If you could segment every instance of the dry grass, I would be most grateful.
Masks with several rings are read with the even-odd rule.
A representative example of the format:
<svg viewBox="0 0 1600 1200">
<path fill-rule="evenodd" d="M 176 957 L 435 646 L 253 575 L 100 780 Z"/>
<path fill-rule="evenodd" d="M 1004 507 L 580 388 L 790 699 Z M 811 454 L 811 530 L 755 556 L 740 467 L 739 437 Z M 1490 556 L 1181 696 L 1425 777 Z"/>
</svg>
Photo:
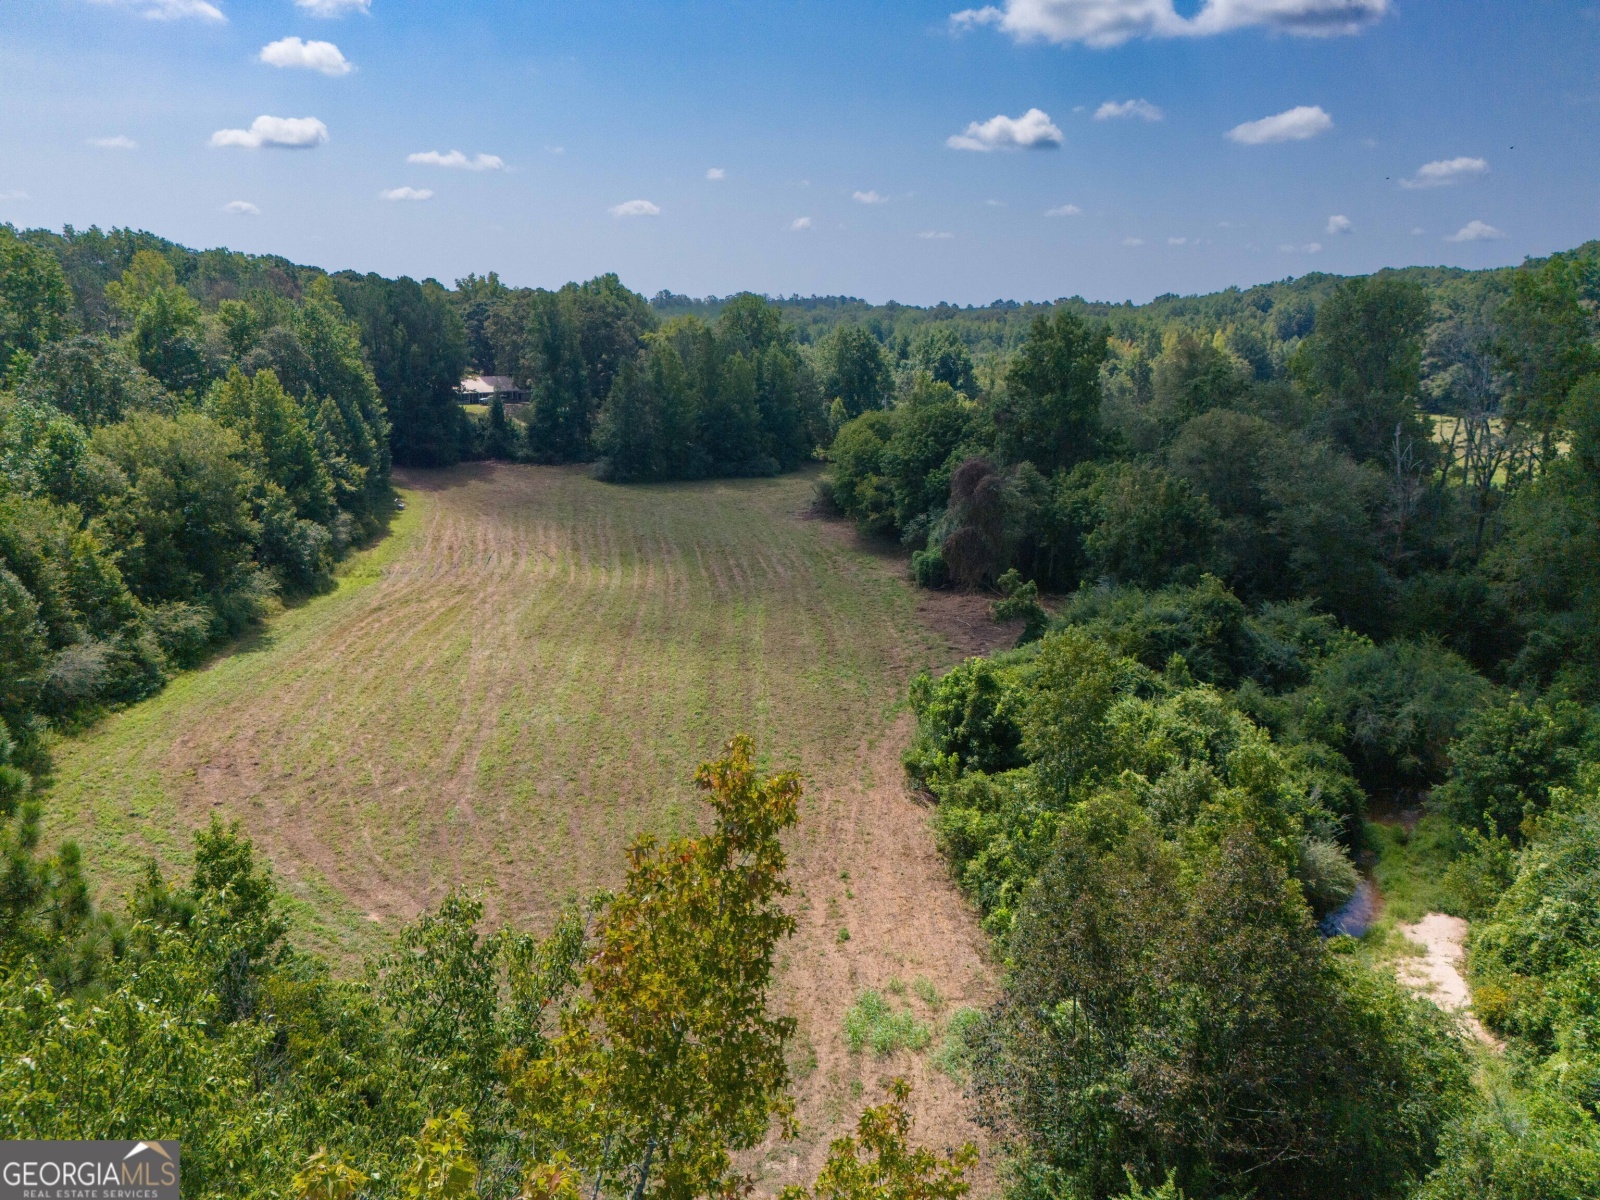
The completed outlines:
<svg viewBox="0 0 1600 1200">
<path fill-rule="evenodd" d="M 690 832 L 700 818 L 691 770 L 736 730 L 754 734 L 770 768 L 801 768 L 808 786 L 793 858 L 800 932 L 786 950 L 781 1002 L 801 1019 L 796 1058 L 804 1138 L 755 1156 L 766 1188 L 812 1173 L 827 1145 L 895 1072 L 917 1083 L 920 1137 L 942 1146 L 972 1135 L 953 1083 L 907 1053 L 885 1062 L 850 1055 L 840 1035 L 845 1008 L 856 993 L 896 977 L 924 976 L 954 1006 L 983 1003 L 990 985 L 981 936 L 933 847 L 924 810 L 904 790 L 897 760 L 911 727 L 899 705 L 910 674 L 980 649 L 988 631 L 952 599 L 913 596 L 898 559 L 865 551 L 837 524 L 805 519 L 810 478 L 631 488 L 602 485 L 571 469 L 474 466 L 401 476 L 408 504 L 388 541 L 354 561 L 335 592 L 280 615 L 250 643 L 59 749 L 49 837 L 75 836 L 112 893 L 126 887 L 147 855 L 178 871 L 187 863 L 191 830 L 215 814 L 240 821 L 272 861 L 296 909 L 301 940 L 342 962 L 371 951 L 454 884 L 481 890 L 495 920 L 540 929 L 566 897 L 618 881 L 625 846 L 638 832 Z"/>
</svg>

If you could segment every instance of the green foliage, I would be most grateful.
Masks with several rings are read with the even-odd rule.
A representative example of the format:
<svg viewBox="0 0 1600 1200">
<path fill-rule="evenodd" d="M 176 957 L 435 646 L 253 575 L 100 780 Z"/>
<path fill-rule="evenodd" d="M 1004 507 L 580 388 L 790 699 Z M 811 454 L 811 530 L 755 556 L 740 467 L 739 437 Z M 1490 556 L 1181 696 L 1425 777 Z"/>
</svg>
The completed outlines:
<svg viewBox="0 0 1600 1200">
<path fill-rule="evenodd" d="M 931 1041 L 931 1031 L 908 1009 L 896 1009 L 875 989 L 863 989 L 846 1011 L 842 1032 L 851 1052 L 858 1055 L 868 1048 L 878 1057 L 886 1057 L 904 1049 L 915 1051 L 923 1050 Z"/>
<path fill-rule="evenodd" d="M 998 451 L 1005 462 L 1032 462 L 1042 473 L 1071 467 L 1095 454 L 1099 441 L 1100 368 L 1107 355 L 1106 335 L 1071 310 L 1058 310 L 1052 317 L 1039 316 L 1029 330 L 1029 336 L 1007 372 L 1005 397 L 997 405 Z"/>
<path fill-rule="evenodd" d="M 882 1106 L 867 1108 L 859 1118 L 856 1135 L 831 1142 L 826 1163 L 810 1189 L 792 1185 L 780 1192 L 780 1200 L 961 1200 L 971 1189 L 966 1177 L 978 1162 L 978 1151 L 970 1142 L 941 1156 L 924 1148 L 909 1146 L 908 1138 L 913 1122 L 907 1105 L 911 1087 L 898 1077 L 889 1084 L 890 1099 Z"/>
<path fill-rule="evenodd" d="M 890 390 L 889 368 L 878 340 L 863 328 L 845 325 L 837 329 L 818 351 L 823 397 L 830 405 L 837 400 L 846 421 L 872 411 L 886 408 Z"/>
<path fill-rule="evenodd" d="M 1600 369 L 1600 347 L 1597 343 L 1593 298 L 1584 296 L 1585 264 L 1575 256 L 1557 255 L 1541 266 L 1527 268 L 1514 274 L 1509 296 L 1499 314 L 1501 331 L 1495 350 L 1499 366 L 1511 379 L 1505 408 L 1507 419 L 1529 427 L 1538 445 L 1539 459 L 1547 468 L 1557 457 L 1556 443 L 1565 408 L 1577 385 Z"/>
<path fill-rule="evenodd" d="M 1002 598 L 991 605 L 991 617 L 997 621 L 1021 620 L 1025 622 L 1023 630 L 1019 636 L 1018 645 L 1023 645 L 1039 639 L 1045 631 L 1050 616 L 1039 603 L 1037 585 L 1032 580 L 1024 581 L 1016 569 L 1012 567 L 996 581 Z"/>
<path fill-rule="evenodd" d="M 1485 707 L 1470 715 L 1450 747 L 1450 776 L 1433 794 L 1429 805 L 1456 824 L 1519 844 L 1523 830 L 1549 807 L 1553 789 L 1574 786 L 1581 763 L 1600 758 L 1600 730 L 1592 713 L 1567 700 L 1526 699 L 1514 692 L 1500 702 Z"/>
<path fill-rule="evenodd" d="M 1467 717 L 1490 699 L 1490 685 L 1458 656 L 1434 644 L 1399 640 L 1379 646 L 1357 645 L 1324 659 L 1314 671 L 1312 683 L 1295 697 L 1304 732 L 1344 752 L 1360 782 L 1369 791 L 1427 787 L 1445 780 L 1450 770 L 1449 746 Z"/>
<path fill-rule="evenodd" d="M 54 256 L 19 239 L 11 225 L 0 225 L 0 385 L 5 385 L 15 356 L 20 352 L 24 356 L 32 355 L 49 343 L 66 336 L 71 326 L 71 292 L 64 274 Z"/>
<path fill-rule="evenodd" d="M 924 539 L 931 523 L 936 522 L 949 497 L 950 477 L 958 460 L 961 445 L 969 438 L 975 418 L 973 410 L 944 382 L 919 378 L 897 411 L 879 462 L 886 489 L 893 498 L 894 523 L 907 541 Z"/>
<path fill-rule="evenodd" d="M 1600 591 L 1593 582 L 1600 574 L 1600 374 L 1592 374 L 1573 387 L 1561 419 L 1570 439 L 1570 452 L 1555 459 L 1533 483 L 1518 490 L 1506 510 L 1506 537 L 1485 556 L 1485 568 L 1521 629 L 1525 642 L 1509 674 L 1534 686 L 1548 686 L 1590 703 L 1600 698 L 1600 647 L 1591 632 L 1600 624 Z"/>
<path fill-rule="evenodd" d="M 172 417 L 138 413 L 119 424 L 100 428 L 90 439 L 90 452 L 107 464 L 86 504 L 112 543 L 125 548 L 121 567 L 131 589 L 143 601 L 155 602 L 247 593 L 252 586 L 253 550 L 261 530 L 251 506 L 252 474 L 245 462 L 245 445 L 235 433 L 198 414 L 185 413 Z"/>
<path fill-rule="evenodd" d="M 1005 679 L 993 660 L 972 657 L 935 681 L 925 672 L 912 681 L 910 696 L 919 723 L 917 740 L 906 753 L 905 765 L 915 778 L 927 781 L 941 774 L 972 770 L 991 774 L 1022 765 L 1021 744 L 1022 699 L 1014 683 Z"/>
<path fill-rule="evenodd" d="M 929 1060 L 935 1068 L 959 1083 L 965 1084 L 979 1043 L 985 1017 L 981 1010 L 963 1007 L 950 1015 L 944 1035 Z"/>
<path fill-rule="evenodd" d="M 892 487 L 884 474 L 884 453 L 896 430 L 898 422 L 895 413 L 873 411 L 857 417 L 841 427 L 830 450 L 830 477 L 834 499 L 842 512 L 851 517 L 864 532 L 887 534 L 895 529 L 895 507 Z"/>
<path fill-rule="evenodd" d="M 17 393 L 22 398 L 57 409 L 87 429 L 119 421 L 133 411 L 159 410 L 167 404 L 161 386 L 116 343 L 96 335 L 82 335 L 45 344 L 34 356 L 17 384 Z"/>
<path fill-rule="evenodd" d="M 1148 823 L 1135 820 L 1117 826 L 1098 821 L 1069 826 L 1022 912 L 1008 946 L 1016 965 L 975 1067 L 981 1106 L 1012 1129 L 1030 1186 L 1065 1194 L 1110 1195 L 1125 1181 L 1174 1181 L 1190 1195 L 1222 1197 L 1252 1188 L 1274 1196 L 1401 1196 L 1435 1163 L 1434 1140 L 1468 1091 L 1464 1058 L 1441 1013 L 1362 967 L 1349 968 L 1329 956 L 1273 854 L 1244 826 L 1230 831 L 1190 869 Z"/>
<path fill-rule="evenodd" d="M 299 1200 L 354 1200 L 355 1195 L 369 1182 L 369 1177 L 330 1155 L 324 1146 L 309 1157 L 291 1181 L 292 1194 Z"/>
<path fill-rule="evenodd" d="M 430 280 L 420 285 L 407 277 L 391 281 L 376 275 L 359 276 L 346 272 L 333 277 L 333 290 L 339 304 L 360 331 L 361 343 L 387 410 L 393 459 L 403 465 L 442 466 L 460 460 L 465 433 L 464 418 L 456 396 L 467 358 L 465 331 L 444 290 Z"/>
<path fill-rule="evenodd" d="M 642 1196 L 695 1198 L 731 1184 L 729 1152 L 759 1143 L 774 1117 L 788 1127 L 790 1108 L 783 1051 L 794 1021 L 767 1015 L 774 949 L 795 925 L 779 904 L 788 891 L 781 834 L 796 823 L 800 784 L 793 773 L 762 780 L 754 771 L 749 738 L 731 741 L 724 759 L 703 765 L 695 778 L 717 812 L 713 833 L 660 846 L 647 837 L 634 843 L 624 888 L 606 901 L 583 972 L 584 990 L 560 1013 L 559 1032 L 542 1055 L 517 1061 L 515 1088 L 523 1120 L 544 1146 L 555 1145 Z"/>
<path fill-rule="evenodd" d="M 478 1164 L 469 1150 L 472 1128 L 466 1113 L 458 1109 L 446 1116 L 430 1118 L 414 1141 L 403 1171 L 400 1194 L 403 1200 L 473 1200 L 477 1194 Z"/>
<path fill-rule="evenodd" d="M 1427 815 L 1410 828 L 1403 824 L 1364 823 L 1361 830 L 1361 845 L 1378 856 L 1370 875 L 1383 901 L 1385 914 L 1400 922 L 1417 922 L 1431 912 L 1453 912 L 1460 908 L 1463 900 L 1451 883 L 1450 869 L 1456 865 L 1466 846 L 1459 830 L 1442 816 Z"/>
<path fill-rule="evenodd" d="M 1547 1055 L 1560 1044 L 1566 1049 L 1568 1061 L 1560 1065 L 1581 1098 L 1591 1104 L 1600 1099 L 1600 1062 L 1593 1059 L 1597 1033 L 1594 984 L 1600 960 L 1600 788 L 1592 770 L 1577 790 L 1562 793 L 1517 861 L 1517 876 L 1474 935 L 1470 963 L 1477 990 L 1479 1012 L 1490 1025 L 1529 1040 Z"/>
<path fill-rule="evenodd" d="M 1600 1130 L 1591 1111 L 1543 1092 L 1522 1093 L 1501 1087 L 1473 1106 L 1471 1113 L 1451 1128 L 1440 1148 L 1441 1165 L 1417 1193 L 1418 1200 L 1558 1200 L 1600 1194 Z"/>
<path fill-rule="evenodd" d="M 1326 407 L 1324 421 L 1333 440 L 1359 461 L 1384 457 L 1398 438 L 1417 444 L 1426 443 L 1426 432 L 1418 416 L 1422 338 L 1428 314 L 1428 298 L 1421 286 L 1388 275 L 1342 282 L 1318 308 L 1314 333 L 1299 349 L 1295 369 L 1310 390 Z"/>
<path fill-rule="evenodd" d="M 917 372 L 925 374 L 934 384 L 942 384 L 969 398 L 977 398 L 979 390 L 975 366 L 971 353 L 957 330 L 947 325 L 936 325 L 927 329 L 912 342 L 910 353 L 911 366 Z"/>
<path fill-rule="evenodd" d="M 595 474 L 614 481 L 765 475 L 794 469 L 813 453 L 821 419 L 815 382 L 774 309 L 759 297 L 747 296 L 727 308 L 715 328 L 691 319 L 675 322 L 645 337 L 642 351 L 619 361 L 607 396 L 598 413 L 593 445 L 600 459 Z"/>
</svg>

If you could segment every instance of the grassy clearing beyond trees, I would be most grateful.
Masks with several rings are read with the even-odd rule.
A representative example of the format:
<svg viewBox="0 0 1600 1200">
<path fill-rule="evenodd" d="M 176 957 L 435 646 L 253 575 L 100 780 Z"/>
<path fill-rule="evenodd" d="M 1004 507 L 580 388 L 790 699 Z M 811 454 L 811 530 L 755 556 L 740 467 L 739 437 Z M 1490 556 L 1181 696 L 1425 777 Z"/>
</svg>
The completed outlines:
<svg viewBox="0 0 1600 1200">
<path fill-rule="evenodd" d="M 696 809 L 689 771 L 736 728 L 751 731 L 774 769 L 802 768 L 822 786 L 860 777 L 863 753 L 884 730 L 909 674 L 946 653 L 915 617 L 911 591 L 831 524 L 803 519 L 813 486 L 809 477 L 625 489 L 593 482 L 577 469 L 476 466 L 402 476 L 407 505 L 390 540 L 353 562 L 336 592 L 284 613 L 249 643 L 59 749 L 45 842 L 75 836 L 113 892 L 127 889 L 151 854 L 171 870 L 188 863 L 192 830 L 215 814 L 241 820 L 298 902 L 297 937 L 341 958 L 369 950 L 456 883 L 483 890 L 491 919 L 544 928 L 566 895 L 614 883 L 636 832 L 690 833 Z"/>
</svg>

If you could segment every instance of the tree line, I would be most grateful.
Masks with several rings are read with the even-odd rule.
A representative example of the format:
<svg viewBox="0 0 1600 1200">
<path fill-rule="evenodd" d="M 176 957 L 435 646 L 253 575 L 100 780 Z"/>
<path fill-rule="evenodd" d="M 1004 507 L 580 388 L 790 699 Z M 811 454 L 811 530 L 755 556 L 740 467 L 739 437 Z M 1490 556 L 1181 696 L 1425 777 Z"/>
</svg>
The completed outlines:
<svg viewBox="0 0 1600 1200">
<path fill-rule="evenodd" d="M 1600 610 L 1600 258 L 1588 250 L 1521 267 L 1476 308 L 1390 275 L 1335 285 L 1282 365 L 1261 377 L 1219 331 L 1168 330 L 1152 359 L 1078 311 L 1039 314 L 996 388 L 972 400 L 928 375 L 838 430 L 825 493 L 867 531 L 905 538 L 923 584 L 990 589 L 996 616 L 1022 624 L 1018 648 L 916 680 L 910 696 L 919 727 L 905 766 L 935 800 L 939 841 L 1009 966 L 1002 998 L 970 1036 L 978 1111 L 1013 1159 L 1015 1197 L 1189 1196 L 1558 1197 L 1600 1193 L 1600 1060 L 1594 1056 L 1595 899 L 1600 893 Z M 1479 1061 L 1453 1022 L 1372 967 L 1383 947 L 1339 934 L 1341 910 L 1364 884 L 1356 866 L 1388 837 L 1367 820 L 1376 807 L 1422 809 L 1430 904 L 1474 921 L 1467 960 L 1477 1014 L 1508 1048 Z"/>
</svg>

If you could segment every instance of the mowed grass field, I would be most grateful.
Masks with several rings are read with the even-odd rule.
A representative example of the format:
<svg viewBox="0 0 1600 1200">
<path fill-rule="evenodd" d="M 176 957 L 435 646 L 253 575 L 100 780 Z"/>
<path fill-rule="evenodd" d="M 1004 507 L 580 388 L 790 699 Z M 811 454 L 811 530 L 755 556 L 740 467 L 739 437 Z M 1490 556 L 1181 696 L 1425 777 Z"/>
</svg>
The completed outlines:
<svg viewBox="0 0 1600 1200">
<path fill-rule="evenodd" d="M 753 733 L 770 769 L 801 769 L 808 787 L 792 858 L 801 931 L 785 951 L 782 1003 L 801 1019 L 795 1061 L 807 1137 L 760 1167 L 773 1185 L 803 1176 L 889 1073 L 908 1072 L 919 1081 L 924 1136 L 944 1144 L 969 1135 L 954 1085 L 903 1053 L 901 1063 L 848 1054 L 838 1034 L 845 1008 L 860 989 L 916 978 L 931 983 L 911 1005 L 934 1027 L 959 1005 L 981 1003 L 990 987 L 982 939 L 933 846 L 925 811 L 905 790 L 897 760 L 912 726 L 902 707 L 907 678 L 923 666 L 941 667 L 997 638 L 970 600 L 914 593 L 899 559 L 863 549 L 846 525 L 809 518 L 813 477 L 626 488 L 597 483 L 577 469 L 479 465 L 398 475 L 407 506 L 387 539 L 349 564 L 336 591 L 275 616 L 259 634 L 159 695 L 58 746 L 47 839 L 76 838 L 114 906 L 151 856 L 173 873 L 187 868 L 193 830 L 215 816 L 239 821 L 272 863 L 296 913 L 296 940 L 346 965 L 381 948 L 398 928 L 457 885 L 481 894 L 494 921 L 540 930 L 568 897 L 618 882 L 627 845 L 639 832 L 690 833 L 703 818 L 691 773 L 736 731 Z"/>
</svg>

